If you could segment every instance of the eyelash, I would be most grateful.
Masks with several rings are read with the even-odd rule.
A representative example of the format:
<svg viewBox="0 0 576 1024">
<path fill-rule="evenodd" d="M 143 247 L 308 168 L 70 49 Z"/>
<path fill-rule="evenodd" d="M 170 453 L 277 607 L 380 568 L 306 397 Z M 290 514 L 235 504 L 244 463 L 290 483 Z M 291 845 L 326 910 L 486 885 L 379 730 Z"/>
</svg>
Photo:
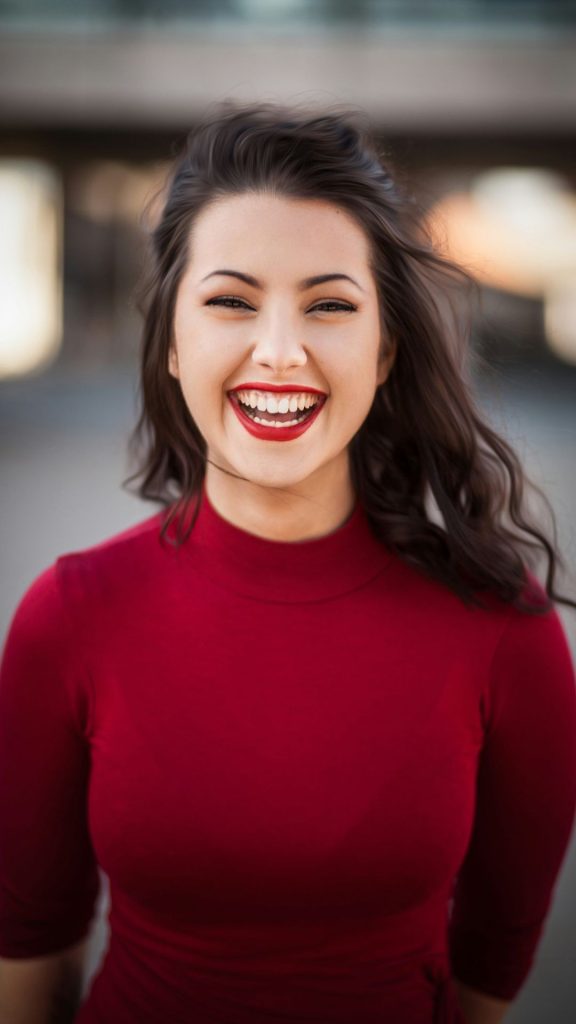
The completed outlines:
<svg viewBox="0 0 576 1024">
<path fill-rule="evenodd" d="M 220 296 L 207 301 L 205 305 L 217 305 L 231 309 L 243 309 L 254 310 L 251 306 L 243 300 L 235 296 Z M 357 307 L 352 304 L 341 302 L 334 300 L 328 300 L 318 303 L 312 307 L 312 310 L 318 309 L 323 306 L 331 306 L 331 310 L 322 310 L 329 312 L 343 312 L 348 313 L 357 311 Z"/>
</svg>

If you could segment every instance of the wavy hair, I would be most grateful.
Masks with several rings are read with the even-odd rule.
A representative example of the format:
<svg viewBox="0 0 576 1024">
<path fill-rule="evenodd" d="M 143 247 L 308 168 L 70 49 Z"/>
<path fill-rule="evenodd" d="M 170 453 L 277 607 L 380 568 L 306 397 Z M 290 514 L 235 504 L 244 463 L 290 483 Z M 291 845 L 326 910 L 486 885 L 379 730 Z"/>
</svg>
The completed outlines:
<svg viewBox="0 0 576 1024">
<path fill-rule="evenodd" d="M 383 340 L 392 338 L 397 350 L 387 381 L 378 387 L 366 420 L 349 444 L 352 482 L 375 535 L 411 566 L 446 585 L 467 604 L 482 605 L 479 592 L 490 591 L 524 611 L 544 614 L 556 600 L 576 608 L 576 602 L 555 592 L 555 573 L 563 563 L 556 548 L 554 516 L 546 497 L 529 481 L 515 452 L 485 421 L 475 405 L 467 370 L 469 323 L 461 317 L 462 288 L 474 289 L 473 279 L 434 248 L 413 198 L 400 188 L 358 111 L 338 108 L 315 110 L 266 103 L 246 105 L 229 102 L 220 105 L 190 134 L 169 178 L 162 212 L 152 233 L 150 267 L 139 297 L 144 320 L 140 389 L 141 411 L 130 446 L 139 468 L 125 483 L 139 482 L 137 494 L 167 506 L 161 537 L 180 545 L 194 526 L 207 461 L 207 446 L 184 401 L 179 383 L 168 372 L 176 294 L 187 263 L 190 231 L 198 212 L 223 196 L 266 191 L 280 196 L 326 200 L 348 212 L 363 229 L 370 243 L 371 267 L 378 290 Z M 528 515 L 525 494 L 527 484 L 543 499 L 551 516 L 553 539 Z M 542 554 L 546 560 L 545 599 L 528 586 L 528 570 Z"/>
</svg>

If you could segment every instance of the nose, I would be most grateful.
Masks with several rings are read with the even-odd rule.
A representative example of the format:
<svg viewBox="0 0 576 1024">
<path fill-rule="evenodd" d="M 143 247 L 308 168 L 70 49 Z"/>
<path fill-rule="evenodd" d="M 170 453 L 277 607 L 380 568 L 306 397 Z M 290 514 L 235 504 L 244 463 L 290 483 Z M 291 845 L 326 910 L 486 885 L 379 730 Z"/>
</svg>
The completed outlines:
<svg viewBox="0 0 576 1024">
<path fill-rule="evenodd" d="M 258 337 L 254 344 L 252 355 L 253 362 L 257 365 L 264 366 L 279 375 L 294 367 L 300 367 L 306 364 L 308 357 L 303 341 L 301 330 L 296 324 L 290 323 L 287 318 L 276 317 L 260 324 Z"/>
</svg>

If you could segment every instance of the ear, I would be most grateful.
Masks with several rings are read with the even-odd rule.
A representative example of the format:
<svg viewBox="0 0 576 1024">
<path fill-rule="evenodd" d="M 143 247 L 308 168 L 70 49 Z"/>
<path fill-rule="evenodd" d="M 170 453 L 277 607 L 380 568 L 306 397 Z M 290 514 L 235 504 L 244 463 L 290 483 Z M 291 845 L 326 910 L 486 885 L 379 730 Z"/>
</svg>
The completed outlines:
<svg viewBox="0 0 576 1024">
<path fill-rule="evenodd" d="M 168 361 L 168 370 L 170 374 L 177 379 L 179 378 L 179 370 L 177 354 L 175 347 L 172 345 L 169 350 Z"/>
<path fill-rule="evenodd" d="M 387 341 L 387 351 L 379 357 L 377 380 L 378 385 L 384 384 L 391 371 L 396 357 L 397 349 L 396 339 L 390 337 Z"/>
</svg>

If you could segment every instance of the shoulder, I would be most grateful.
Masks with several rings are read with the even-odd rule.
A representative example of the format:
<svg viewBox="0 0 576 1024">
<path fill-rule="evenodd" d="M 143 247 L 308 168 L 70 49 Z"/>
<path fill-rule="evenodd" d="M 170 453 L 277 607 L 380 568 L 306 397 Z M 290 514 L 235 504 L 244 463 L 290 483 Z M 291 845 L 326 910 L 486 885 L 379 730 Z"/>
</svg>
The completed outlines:
<svg viewBox="0 0 576 1024">
<path fill-rule="evenodd" d="M 9 634 L 24 637 L 30 642 L 46 637 L 61 638 L 70 631 L 74 608 L 94 595 L 115 592 L 122 580 L 135 583 L 147 573 L 153 572 L 155 558 L 161 559 L 164 548 L 160 537 L 162 517 L 161 511 L 89 547 L 64 553 L 34 578 L 17 604 L 10 626 Z"/>
<path fill-rule="evenodd" d="M 161 537 L 162 511 L 157 513 L 91 546 L 62 554 L 52 568 L 66 599 L 73 603 L 88 593 L 111 592 L 124 585 L 136 585 L 151 574 L 155 573 L 168 553 Z"/>
<path fill-rule="evenodd" d="M 57 565 L 67 559 L 74 559 L 86 562 L 108 562 L 133 556 L 144 548 L 160 544 L 160 535 L 163 512 L 158 512 L 143 520 L 103 540 L 85 548 L 64 553 L 58 560 Z"/>
<path fill-rule="evenodd" d="M 483 598 L 492 629 L 491 675 L 493 680 L 500 676 L 533 678 L 536 672 L 546 668 L 548 672 L 558 672 L 573 679 L 573 666 L 566 633 L 560 614 L 555 604 L 549 601 L 545 588 L 532 571 L 526 569 L 525 582 L 520 595 L 521 601 L 532 610 L 527 610 L 505 601 L 497 595 L 488 594 Z"/>
<path fill-rule="evenodd" d="M 428 638 L 433 648 L 439 644 L 472 664 L 483 679 L 515 660 L 520 664 L 537 656 L 546 659 L 561 659 L 566 666 L 571 661 L 565 632 L 559 612 L 554 604 L 549 605 L 545 589 L 534 574 L 528 569 L 520 597 L 536 611 L 523 611 L 491 590 L 474 591 L 475 604 L 466 602 L 444 583 L 428 575 L 394 555 L 390 562 L 390 570 L 382 582 L 393 595 L 394 613 L 399 621 L 406 620 L 416 627 L 422 644 Z"/>
<path fill-rule="evenodd" d="M 500 626 L 498 640 L 495 652 L 495 657 L 515 656 L 526 659 L 527 651 L 533 655 L 539 650 L 547 654 L 556 651 L 569 656 L 567 637 L 560 614 L 555 604 L 550 602 L 543 586 L 532 572 L 527 572 L 526 581 L 521 594 L 522 600 L 531 606 L 535 611 L 529 611 L 495 600 L 495 614 Z"/>
<path fill-rule="evenodd" d="M 573 658 L 563 622 L 557 607 L 553 605 L 539 613 L 526 612 L 512 606 L 506 606 L 499 619 L 499 628 L 492 656 L 487 695 L 487 714 L 494 721 L 509 708 L 532 707 L 544 718 L 556 709 L 576 723 L 576 682 Z M 531 604 L 545 609 L 548 602 L 544 588 L 532 574 L 528 574 L 527 582 L 522 595 Z"/>
</svg>

